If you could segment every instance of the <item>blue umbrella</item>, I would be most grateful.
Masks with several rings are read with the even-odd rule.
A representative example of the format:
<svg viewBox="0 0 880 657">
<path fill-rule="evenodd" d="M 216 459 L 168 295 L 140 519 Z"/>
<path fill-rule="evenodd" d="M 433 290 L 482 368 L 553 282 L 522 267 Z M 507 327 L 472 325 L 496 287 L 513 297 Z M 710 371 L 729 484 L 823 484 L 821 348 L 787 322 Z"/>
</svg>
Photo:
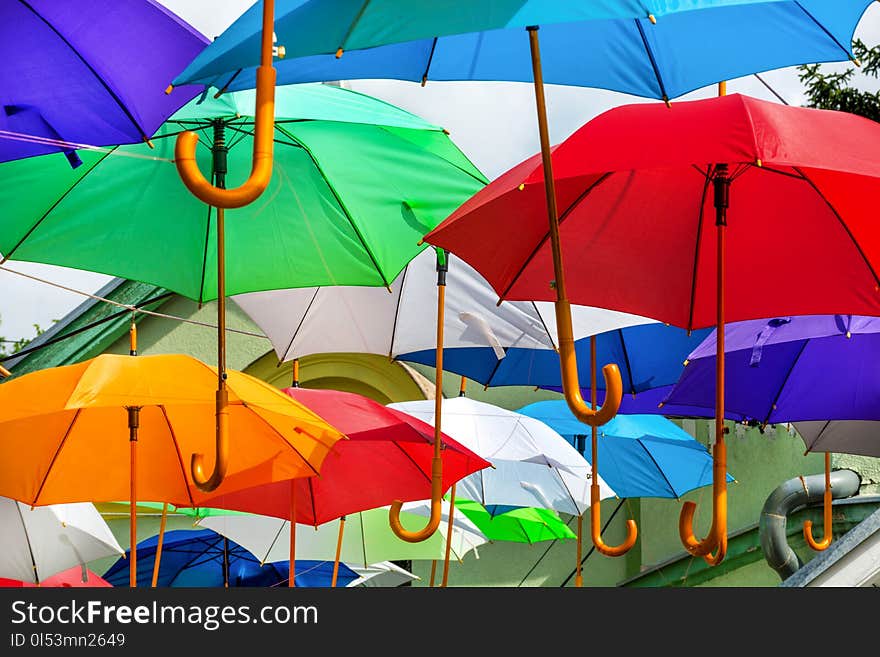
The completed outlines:
<svg viewBox="0 0 880 657">
<path fill-rule="evenodd" d="M 504 2 L 472 2 L 421 3 L 417 8 L 410 1 L 371 3 L 347 0 L 278 0 L 274 30 L 287 55 L 276 63 L 279 84 L 340 79 L 387 78 L 422 82 L 428 80 L 500 80 L 533 82 L 526 27 L 540 24 L 544 78 L 547 83 L 603 88 L 657 99 L 674 98 L 707 84 L 776 68 L 820 61 L 838 61 L 850 59 L 853 31 L 871 0 L 689 0 L 682 2 L 511 0 Z M 184 70 L 174 83 L 196 82 L 232 89 L 253 88 L 258 61 L 261 9 L 255 4 Z"/>
<path fill-rule="evenodd" d="M 712 458 L 705 447 L 672 422 L 659 415 L 619 415 L 599 428 L 598 452 L 602 463 L 602 476 L 620 497 L 651 497 L 678 498 L 689 491 L 712 483 Z M 584 453 L 585 458 L 592 463 L 591 449 L 586 448 L 585 435 L 590 429 L 574 417 L 563 399 L 533 403 L 522 408 L 518 412 L 542 421 L 564 436 Z M 728 481 L 734 481 L 729 474 Z"/>
<path fill-rule="evenodd" d="M 74 167 L 79 163 L 70 143 L 104 146 L 146 141 L 166 119 L 198 92 L 198 87 L 181 88 L 168 95 L 163 92 L 174 74 L 204 48 L 208 40 L 175 15 L 151 0 L 101 0 L 58 2 L 54 0 L 0 1 L 0 162 L 63 150 Z"/>
<path fill-rule="evenodd" d="M 157 587 L 220 587 L 228 579 L 229 586 L 268 587 L 286 584 L 289 574 L 289 562 L 285 561 L 261 564 L 255 556 L 239 545 L 209 529 L 199 530 L 175 530 L 166 533 L 163 543 Z M 333 569 L 333 562 L 309 561 L 296 561 L 295 585 L 299 587 L 329 587 Z M 158 536 L 153 536 L 137 544 L 139 582 L 150 582 L 157 546 Z M 113 564 L 102 577 L 115 586 L 128 586 L 128 560 L 126 555 Z M 344 564 L 340 564 L 338 585 L 343 586 L 358 578 L 357 574 Z M 224 571 L 228 571 L 228 578 L 224 577 Z"/>
</svg>

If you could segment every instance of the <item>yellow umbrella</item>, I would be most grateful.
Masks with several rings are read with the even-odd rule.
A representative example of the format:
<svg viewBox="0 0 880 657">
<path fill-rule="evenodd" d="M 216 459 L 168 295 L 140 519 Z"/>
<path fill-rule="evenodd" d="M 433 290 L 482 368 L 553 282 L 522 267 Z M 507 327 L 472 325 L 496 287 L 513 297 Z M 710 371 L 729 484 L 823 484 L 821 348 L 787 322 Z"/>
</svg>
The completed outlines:
<svg viewBox="0 0 880 657">
<path fill-rule="evenodd" d="M 216 369 L 185 355 L 128 356 L 103 355 L 78 364 L 35 372 L 0 385 L 0 494 L 35 506 L 78 501 L 111 501 L 130 498 L 132 512 L 132 548 L 136 545 L 136 499 L 163 500 L 181 506 L 198 506 L 206 496 L 193 480 L 184 455 L 211 452 L 215 441 L 215 406 Z M 225 480 L 216 494 L 268 483 L 317 474 L 326 455 L 342 434 L 310 410 L 264 382 L 239 372 L 227 371 L 229 444 Z M 132 549 L 132 568 L 136 558 Z"/>
</svg>

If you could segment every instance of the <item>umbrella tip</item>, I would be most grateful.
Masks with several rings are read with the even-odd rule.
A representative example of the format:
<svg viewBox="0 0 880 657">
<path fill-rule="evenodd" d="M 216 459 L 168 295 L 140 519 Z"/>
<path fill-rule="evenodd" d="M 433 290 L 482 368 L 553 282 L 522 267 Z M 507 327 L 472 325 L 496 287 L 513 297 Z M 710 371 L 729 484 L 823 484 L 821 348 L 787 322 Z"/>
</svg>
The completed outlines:
<svg viewBox="0 0 880 657">
<path fill-rule="evenodd" d="M 343 48 L 341 47 L 339 47 L 336 52 L 335 57 L 336 59 L 340 59 L 342 56 L 344 52 Z"/>
<path fill-rule="evenodd" d="M 143 136 L 143 142 L 147 144 L 150 149 L 154 149 L 155 148 L 153 143 L 149 138 L 148 136 L 144 135 Z"/>
<path fill-rule="evenodd" d="M 417 243 L 417 246 L 422 246 L 424 243 L 424 239 L 420 239 Z"/>
<path fill-rule="evenodd" d="M 763 167 L 763 163 L 761 159 L 757 159 L 756 162 L 756 166 L 760 168 Z"/>
<path fill-rule="evenodd" d="M 657 20 L 655 16 L 653 14 L 649 13 L 648 15 L 648 19 L 651 23 L 655 25 L 657 24 Z"/>
<path fill-rule="evenodd" d="M 169 84 L 166 88 L 164 93 L 167 95 L 169 95 L 173 92 L 174 86 L 171 84 Z"/>
<path fill-rule="evenodd" d="M 669 99 L 665 94 L 663 97 L 663 100 L 667 108 L 671 109 L 671 103 Z"/>
</svg>

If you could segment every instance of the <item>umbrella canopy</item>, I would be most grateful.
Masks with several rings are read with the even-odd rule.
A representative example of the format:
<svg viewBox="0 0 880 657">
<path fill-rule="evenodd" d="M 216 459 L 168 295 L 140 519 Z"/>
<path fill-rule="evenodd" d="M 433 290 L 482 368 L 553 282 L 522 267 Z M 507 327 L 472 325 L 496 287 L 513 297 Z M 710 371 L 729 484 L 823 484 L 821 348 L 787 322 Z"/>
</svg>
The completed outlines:
<svg viewBox="0 0 880 657">
<path fill-rule="evenodd" d="M 726 324 L 724 345 L 726 366 L 725 388 L 727 416 L 755 421 L 761 424 L 814 420 L 880 420 L 880 373 L 865 364 L 876 362 L 880 355 L 880 318 L 846 315 L 787 316 Z M 669 403 L 713 408 L 715 391 L 716 335 L 714 331 L 689 356 L 681 378 L 666 398 Z"/>
<path fill-rule="evenodd" d="M 358 579 L 352 581 L 347 584 L 348 587 L 396 587 L 421 578 L 389 561 L 385 561 L 367 566 L 349 566 L 358 575 Z"/>
<path fill-rule="evenodd" d="M 847 421 L 829 421 L 815 421 L 795 422 L 794 426 L 804 442 L 809 451 L 847 453 L 875 457 L 880 457 L 880 422 L 851 420 Z"/>
<path fill-rule="evenodd" d="M 171 12 L 151 0 L 99 0 L 60 2 L 49 0 L 1 0 L 0 5 L 0 149 L 0 162 L 65 150 L 70 164 L 77 167 L 78 157 L 65 142 L 97 146 L 142 142 L 151 136 L 164 120 L 199 91 L 196 87 L 176 88 L 169 96 L 163 92 L 171 78 L 207 44 L 208 40 Z"/>
<path fill-rule="evenodd" d="M 0 497 L 0 577 L 29 583 L 38 584 L 63 571 L 73 568 L 80 570 L 88 562 L 108 556 L 122 554 L 123 550 L 94 506 L 88 503 L 49 505 L 45 507 L 33 508 L 9 498 Z"/>
<path fill-rule="evenodd" d="M 279 360 L 285 361 L 315 353 L 338 352 L 373 353 L 418 362 L 434 364 L 436 340 L 436 256 L 430 248 L 411 260 L 391 285 L 391 295 L 385 289 L 345 286 L 276 290 L 235 296 L 235 301 L 270 338 Z M 488 385 L 507 385 L 510 378 L 519 375 L 519 385 L 551 384 L 559 381 L 556 322 L 552 304 L 541 302 L 498 302 L 498 297 L 482 276 L 461 260 L 450 258 L 446 287 L 444 323 L 444 368 Z M 594 308 L 573 307 L 574 334 L 579 337 L 653 321 L 641 317 Z M 535 374 L 525 381 L 525 369 Z M 669 382 L 678 378 L 678 370 Z M 508 374 L 510 367 L 518 374 Z"/>
<path fill-rule="evenodd" d="M 647 497 L 678 498 L 689 491 L 712 483 L 712 458 L 706 448 L 674 423 L 659 415 L 618 415 L 599 429 L 598 447 L 603 476 L 621 497 Z M 590 429 L 577 420 L 563 400 L 533 403 L 518 410 L 522 414 L 539 419 L 576 444 L 576 436 L 586 436 Z M 585 447 L 584 457 L 592 463 L 591 450 Z M 728 481 L 735 480 L 728 474 Z"/>
<path fill-rule="evenodd" d="M 731 181 L 726 236 L 726 319 L 734 321 L 785 314 L 849 312 L 880 315 L 880 280 L 876 273 L 880 250 L 870 199 L 880 190 L 880 166 L 874 156 L 880 146 L 880 126 L 869 120 L 845 113 L 783 106 L 738 95 L 663 105 L 632 105 L 615 108 L 588 122 L 552 152 L 562 221 L 560 227 L 570 301 L 647 315 L 686 329 L 708 326 L 715 322 L 716 262 L 713 181 L 724 175 Z M 553 292 L 545 282 L 553 277 L 549 246 L 543 241 L 547 231 L 543 173 L 539 158 L 533 157 L 504 174 L 462 206 L 425 239 L 454 253 L 478 269 L 502 298 L 552 300 Z M 782 248 L 798 254 L 798 259 L 763 260 L 755 267 L 755 247 Z M 512 211 L 518 216 L 517 230 L 504 229 Z M 492 250 L 476 248 L 492 242 Z M 727 173 L 715 165 L 727 163 Z"/>
<path fill-rule="evenodd" d="M 406 542 L 397 537 L 389 527 L 387 506 L 347 516 L 345 530 L 340 552 L 340 561 L 353 566 L 364 566 L 388 560 L 440 560 L 444 557 L 448 524 L 448 503 L 443 501 L 443 512 L 438 530 L 427 539 L 417 543 Z M 208 527 L 245 547 L 262 561 L 267 562 L 287 557 L 290 534 L 290 521 L 267 516 L 247 514 L 226 514 L 205 516 L 197 523 L 203 527 Z M 316 527 L 297 525 L 295 538 L 297 554 L 302 558 L 320 560 L 331 560 L 335 558 L 339 533 L 339 521 L 335 520 Z M 450 549 L 454 557 L 460 560 L 470 551 L 487 542 L 487 538 L 471 521 L 453 513 L 453 526 Z M 406 502 L 400 517 L 404 527 L 416 527 L 424 524 L 423 515 L 430 515 L 430 501 Z"/>
<path fill-rule="evenodd" d="M 478 527 L 490 541 L 501 541 L 525 543 L 531 544 L 548 540 L 567 539 L 575 539 L 576 535 L 562 520 L 554 510 L 537 508 L 523 508 L 513 509 L 504 513 L 493 515 L 478 502 L 462 499 L 455 502 L 456 509 L 460 511 Z"/>
<path fill-rule="evenodd" d="M 226 581 L 230 587 L 270 587 L 285 583 L 289 575 L 289 562 L 263 563 L 241 546 L 209 529 L 197 530 L 175 530 L 165 534 L 157 585 L 164 587 L 222 587 Z M 329 586 L 332 563 L 309 561 L 297 561 L 295 578 L 297 586 L 314 587 Z M 152 572 L 158 537 L 154 536 L 138 543 L 140 581 L 148 581 Z M 128 564 L 123 557 L 111 566 L 104 575 L 106 580 L 115 586 L 124 586 L 128 579 Z M 346 584 L 358 578 L 357 573 L 341 564 L 339 578 Z"/>
<path fill-rule="evenodd" d="M 22 588 L 39 587 L 44 588 L 51 587 L 68 588 L 111 587 L 112 585 L 95 573 L 82 566 L 76 566 L 56 574 L 42 581 L 38 584 L 19 580 L 0 578 L 0 588 Z"/>
<path fill-rule="evenodd" d="M 653 98 L 672 98 L 705 85 L 769 69 L 819 61 L 841 61 L 852 57 L 850 50 L 853 32 L 870 0 L 689 0 L 685 2 L 634 2 L 630 0 L 559 2 L 536 0 L 483 3 L 468 1 L 413 4 L 404 0 L 367 4 L 342 0 L 278 0 L 274 30 L 286 50 L 285 60 L 276 63 L 279 80 L 286 83 L 330 79 L 391 78 L 416 81 L 435 80 L 507 80 L 532 82 L 526 26 L 540 25 L 546 82 L 597 87 Z M 244 88 L 254 85 L 254 66 L 258 63 L 260 22 L 259 8 L 253 6 L 188 66 L 175 83 L 198 82 Z"/>
<path fill-rule="evenodd" d="M 262 202 L 225 212 L 226 294 L 315 285 L 389 285 L 411 258 L 420 252 L 419 239 L 485 183 L 485 178 L 451 142 L 442 129 L 391 105 L 354 92 L 325 85 L 307 85 L 277 90 L 274 175 Z M 220 131 L 227 147 L 228 187 L 240 184 L 251 168 L 254 93 L 243 92 L 195 100 L 180 110 L 154 135 L 155 150 L 144 145 L 120 146 L 111 153 L 82 153 L 84 165 L 72 171 L 60 154 L 0 165 L 0 204 L 4 209 L 0 248 L 3 258 L 67 266 L 149 282 L 202 302 L 217 296 L 216 213 L 192 196 L 182 184 L 172 163 L 175 136 L 184 128 L 206 136 L 196 154 L 205 171 L 211 168 L 211 146 Z M 124 157 L 120 154 L 160 158 Z"/>
<path fill-rule="evenodd" d="M 149 500 L 166 500 L 178 505 L 195 506 L 205 495 L 192 482 L 190 469 L 183 464 L 190 454 L 213 450 L 215 436 L 214 429 L 216 370 L 185 355 L 127 356 L 105 354 L 78 364 L 34 372 L 0 385 L 0 494 L 35 505 L 87 500 L 108 501 L 128 498 L 130 491 L 129 452 L 130 435 L 126 407 L 141 407 L 139 415 L 137 477 L 139 497 Z M 228 475 L 218 492 L 280 479 L 314 475 L 341 434 L 313 412 L 266 383 L 239 372 L 228 371 L 230 446 Z"/>
<path fill-rule="evenodd" d="M 509 410 L 465 397 L 442 400 L 442 424 L 450 435 L 492 463 L 493 467 L 471 475 L 457 484 L 457 497 L 475 500 L 494 511 L 499 507 L 534 507 L 547 508 L 579 516 L 590 504 L 590 465 L 564 438 L 542 422 Z M 389 407 L 397 409 L 429 423 L 434 422 L 434 400 L 391 403 Z M 603 498 L 616 494 L 604 482 L 600 482 Z"/>
<path fill-rule="evenodd" d="M 324 461 L 320 476 L 283 481 L 211 497 L 201 502 L 202 506 L 235 510 L 291 519 L 291 485 L 295 486 L 296 519 L 298 523 L 316 526 L 349 514 L 391 504 L 394 500 L 411 501 L 424 499 L 431 494 L 431 466 L 433 454 L 433 428 L 418 419 L 357 394 L 330 390 L 311 390 L 300 388 L 288 388 L 282 392 L 325 419 L 349 438 L 337 444 Z M 487 461 L 449 437 L 443 436 L 443 490 L 460 479 L 490 465 Z"/>
</svg>

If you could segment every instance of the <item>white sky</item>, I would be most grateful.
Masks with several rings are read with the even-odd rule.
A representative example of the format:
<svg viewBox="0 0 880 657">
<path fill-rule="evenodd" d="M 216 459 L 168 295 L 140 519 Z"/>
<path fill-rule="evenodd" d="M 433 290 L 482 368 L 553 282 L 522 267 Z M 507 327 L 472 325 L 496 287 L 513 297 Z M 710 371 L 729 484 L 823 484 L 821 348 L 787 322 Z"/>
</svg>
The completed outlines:
<svg viewBox="0 0 880 657">
<path fill-rule="evenodd" d="M 535 120 L 533 91 L 530 85 L 513 83 L 447 83 L 429 82 L 425 88 L 406 82 L 370 80 L 350 82 L 350 88 L 378 97 L 402 107 L 448 129 L 453 140 L 490 179 L 539 150 Z M 33 323 L 45 328 L 83 301 L 83 297 L 0 271 L 0 336 L 10 339 L 33 335 Z M 618 93 L 571 87 L 549 86 L 546 91 L 552 142 L 561 141 L 581 125 L 603 111 L 617 105 L 641 100 Z M 252 4 L 253 0 L 160 0 L 210 38 L 217 36 Z M 111 279 L 106 276 L 66 269 L 26 263 L 8 263 L 8 266 L 85 291 L 93 291 Z M 803 103 L 802 87 L 793 68 L 761 74 L 790 104 Z M 880 9 L 874 3 L 863 18 L 856 35 L 871 45 L 880 43 Z M 771 100 L 773 96 L 753 77 L 729 82 L 729 90 Z M 688 97 L 705 97 L 714 94 L 714 88 L 696 92 Z"/>
</svg>

